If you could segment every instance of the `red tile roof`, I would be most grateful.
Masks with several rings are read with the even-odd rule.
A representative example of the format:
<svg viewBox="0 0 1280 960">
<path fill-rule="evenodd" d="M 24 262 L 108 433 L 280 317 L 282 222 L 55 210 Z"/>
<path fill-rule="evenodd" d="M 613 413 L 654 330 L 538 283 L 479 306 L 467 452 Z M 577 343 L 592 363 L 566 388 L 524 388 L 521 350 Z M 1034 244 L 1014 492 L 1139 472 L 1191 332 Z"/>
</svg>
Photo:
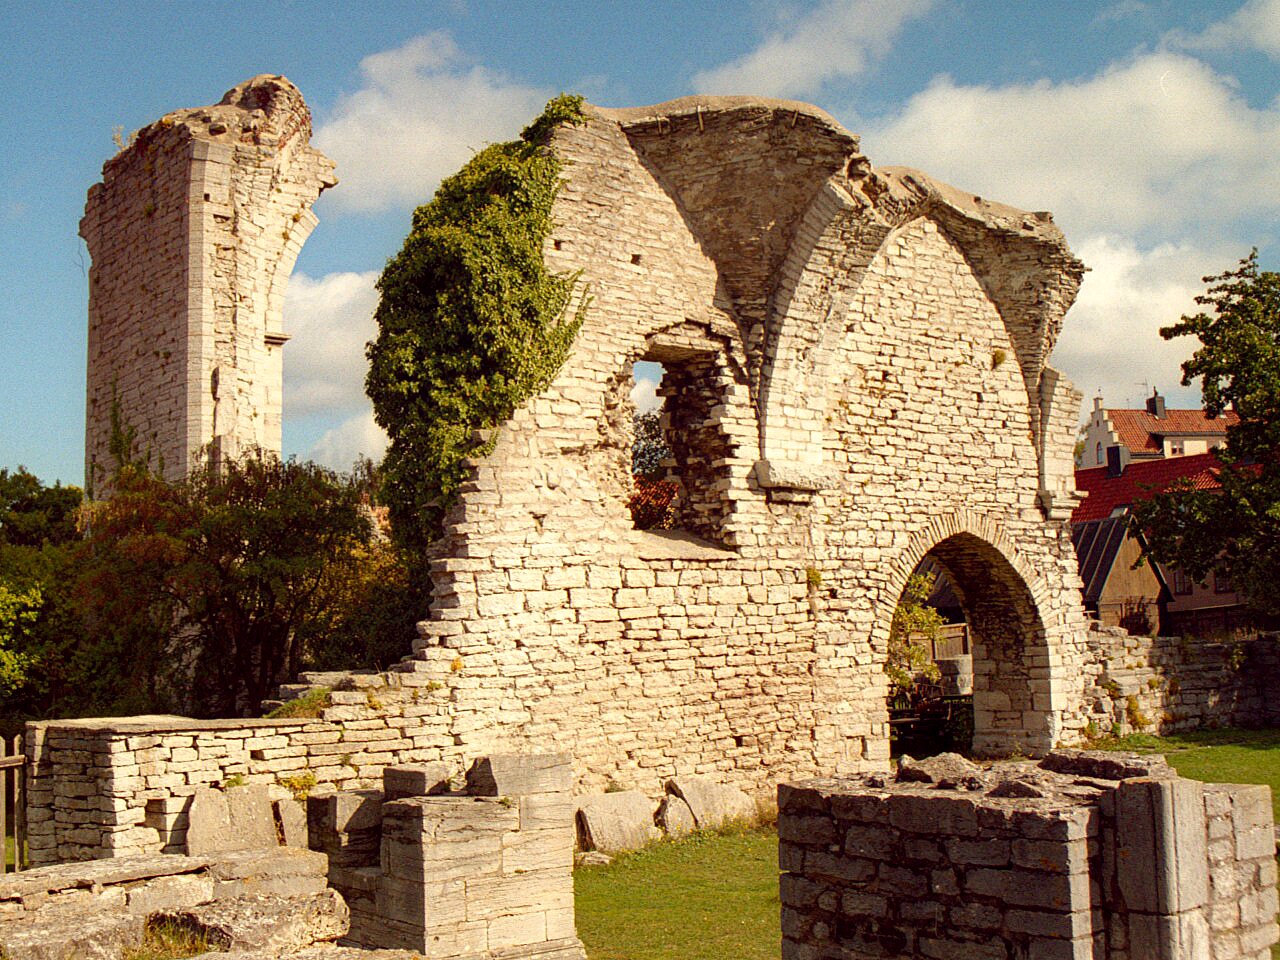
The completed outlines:
<svg viewBox="0 0 1280 960">
<path fill-rule="evenodd" d="M 1214 453 L 1131 462 L 1119 477 L 1107 477 L 1107 466 L 1075 471 L 1076 488 L 1088 496 L 1073 510 L 1072 522 L 1077 523 L 1107 518 L 1118 507 L 1149 499 L 1153 494 L 1164 491 L 1178 478 L 1187 477 L 1195 489 L 1215 489 L 1219 487 L 1217 472 L 1221 465 Z"/>
<path fill-rule="evenodd" d="M 1228 427 L 1239 422 L 1239 416 L 1233 411 L 1226 411 L 1219 417 L 1211 418 L 1201 409 L 1167 409 L 1165 418 L 1158 418 L 1144 409 L 1107 409 L 1106 412 L 1115 428 L 1121 443 L 1137 454 L 1148 453 L 1161 453 L 1163 448 L 1160 438 L 1164 436 L 1224 436 Z"/>
</svg>

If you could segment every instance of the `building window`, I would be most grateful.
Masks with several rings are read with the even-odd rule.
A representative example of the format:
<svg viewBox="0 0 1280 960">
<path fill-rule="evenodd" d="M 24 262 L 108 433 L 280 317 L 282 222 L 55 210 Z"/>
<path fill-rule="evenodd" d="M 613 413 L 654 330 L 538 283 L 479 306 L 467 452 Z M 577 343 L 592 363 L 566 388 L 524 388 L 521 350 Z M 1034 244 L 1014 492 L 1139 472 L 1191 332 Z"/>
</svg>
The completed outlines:
<svg viewBox="0 0 1280 960">
<path fill-rule="evenodd" d="M 1177 595 L 1190 595 L 1193 590 L 1192 580 L 1180 569 L 1176 569 L 1172 571 L 1173 575 L 1173 592 Z"/>
<path fill-rule="evenodd" d="M 1214 592 L 1219 594 L 1233 592 L 1233 586 L 1229 576 L 1215 570 L 1214 577 Z"/>
<path fill-rule="evenodd" d="M 1169 442 L 1169 456 L 1182 456 L 1185 452 L 1185 442 L 1181 439 L 1171 439 Z"/>
<path fill-rule="evenodd" d="M 1099 441 L 1096 445 L 1095 458 L 1095 464 L 1100 465 L 1104 464 L 1103 457 L 1103 444 Z"/>
</svg>

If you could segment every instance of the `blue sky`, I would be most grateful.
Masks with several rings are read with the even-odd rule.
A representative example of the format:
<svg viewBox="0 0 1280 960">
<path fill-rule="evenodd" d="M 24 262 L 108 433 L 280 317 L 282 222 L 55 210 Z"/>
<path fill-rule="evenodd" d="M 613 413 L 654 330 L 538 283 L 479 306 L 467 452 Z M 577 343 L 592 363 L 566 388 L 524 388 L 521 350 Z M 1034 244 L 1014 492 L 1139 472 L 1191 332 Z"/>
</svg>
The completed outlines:
<svg viewBox="0 0 1280 960">
<path fill-rule="evenodd" d="M 0 23 L 0 328 L 0 466 L 23 464 L 46 480 L 81 481 L 88 255 L 76 232 L 86 192 L 113 151 L 112 129 L 133 130 L 174 109 L 216 102 L 227 88 L 256 73 L 283 73 L 298 85 L 314 111 L 316 143 L 337 161 L 341 183 L 316 204 L 321 221 L 298 261 L 286 311 L 285 451 L 346 467 L 358 451 L 377 455 L 381 441 L 361 389 L 377 272 L 403 239 L 413 207 L 429 198 L 436 183 L 485 143 L 512 137 L 550 95 L 568 89 L 606 106 L 648 104 L 695 92 L 779 95 L 815 102 L 860 135 L 873 165 L 909 164 L 984 196 L 1054 214 L 1076 252 L 1091 269 L 1053 359 L 1088 397 L 1100 388 L 1110 406 L 1135 405 L 1150 384 L 1186 405 L 1199 395 L 1176 384 L 1189 344 L 1161 342 L 1155 330 L 1192 307 L 1203 274 L 1221 272 L 1257 245 L 1265 268 L 1280 269 L 1280 1 L 1083 0 L 1011 3 L 994 0 L 829 0 L 811 3 L 607 2 L 518 4 L 459 0 L 441 3 L 13 3 Z"/>
</svg>

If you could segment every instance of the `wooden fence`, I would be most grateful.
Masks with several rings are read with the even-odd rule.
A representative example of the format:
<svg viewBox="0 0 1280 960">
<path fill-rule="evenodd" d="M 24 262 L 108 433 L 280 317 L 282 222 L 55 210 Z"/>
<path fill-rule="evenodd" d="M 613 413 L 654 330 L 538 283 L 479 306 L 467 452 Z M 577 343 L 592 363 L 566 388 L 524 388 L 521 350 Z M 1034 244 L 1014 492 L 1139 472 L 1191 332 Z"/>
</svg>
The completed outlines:
<svg viewBox="0 0 1280 960">
<path fill-rule="evenodd" d="M 0 858 L 0 875 L 22 869 L 26 860 L 26 759 L 23 752 L 23 737 L 19 735 L 11 738 L 0 737 L 0 839 L 3 843 L 3 854 Z"/>
</svg>

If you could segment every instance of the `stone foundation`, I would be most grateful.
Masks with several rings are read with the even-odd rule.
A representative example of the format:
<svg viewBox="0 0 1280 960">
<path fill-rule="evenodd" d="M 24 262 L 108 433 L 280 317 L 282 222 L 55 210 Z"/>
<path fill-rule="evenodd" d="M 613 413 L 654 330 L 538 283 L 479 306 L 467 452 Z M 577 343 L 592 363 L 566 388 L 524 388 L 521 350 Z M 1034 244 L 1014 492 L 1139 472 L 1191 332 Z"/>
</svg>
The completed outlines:
<svg viewBox="0 0 1280 960">
<path fill-rule="evenodd" d="M 983 771 L 957 758 L 905 763 L 896 780 L 880 776 L 792 783 L 779 788 L 784 958 L 795 960 L 897 957 L 1002 960 L 1266 960 L 1277 937 L 1275 844 L 1268 788 L 1181 780 L 1158 759 L 1064 752 L 1051 754 L 1040 764 L 1007 762 Z"/>
</svg>

